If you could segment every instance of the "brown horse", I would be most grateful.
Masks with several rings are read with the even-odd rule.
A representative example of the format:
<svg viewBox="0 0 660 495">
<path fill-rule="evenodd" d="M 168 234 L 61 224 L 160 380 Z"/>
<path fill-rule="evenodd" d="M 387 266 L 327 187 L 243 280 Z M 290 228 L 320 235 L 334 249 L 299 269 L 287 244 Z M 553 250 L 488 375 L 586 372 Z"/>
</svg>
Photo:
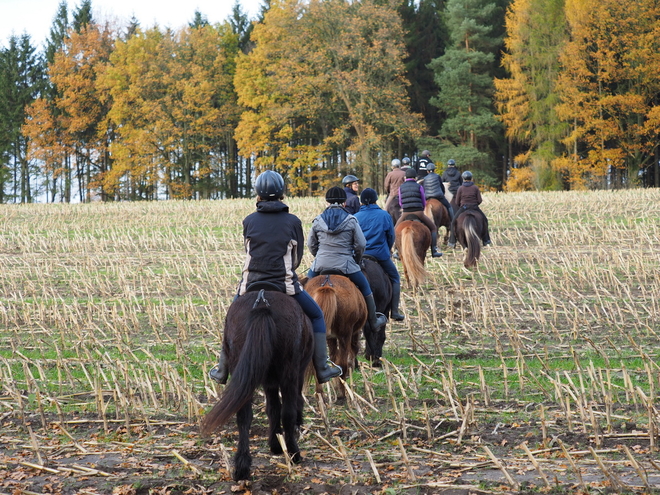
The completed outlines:
<svg viewBox="0 0 660 495">
<path fill-rule="evenodd" d="M 359 350 L 361 333 L 367 319 L 367 307 L 363 296 L 355 284 L 348 278 L 342 275 L 334 274 L 330 275 L 322 274 L 306 281 L 305 289 L 322 309 L 326 326 L 329 356 L 332 361 L 342 368 L 343 372 L 341 377 L 347 379 L 355 365 Z M 338 396 L 344 397 L 344 389 L 339 387 Z"/>
<path fill-rule="evenodd" d="M 468 268 L 476 266 L 480 257 L 481 247 L 481 243 L 484 227 L 484 221 L 483 216 L 480 212 L 472 210 L 467 210 L 457 217 L 455 226 L 456 232 L 456 240 L 465 248 L 464 266 Z"/>
<path fill-rule="evenodd" d="M 446 229 L 443 243 L 447 244 L 450 231 L 451 223 L 450 215 L 446 207 L 438 200 L 434 198 L 431 198 L 427 200 L 425 211 L 425 215 L 433 221 L 438 228 L 443 227 Z"/>
<path fill-rule="evenodd" d="M 430 246 L 431 242 L 431 233 L 427 227 L 413 215 L 410 215 L 395 227 L 395 245 L 398 251 L 400 259 L 404 269 L 404 274 L 409 286 L 416 287 L 422 284 L 426 277 L 427 273 L 424 266 L 426 253 Z"/>
<path fill-rule="evenodd" d="M 223 346 L 228 358 L 230 379 L 221 398 L 207 414 L 202 423 L 202 433 L 208 435 L 224 424 L 236 413 L 239 437 L 234 466 L 233 479 L 238 480 L 249 479 L 252 460 L 249 450 L 250 428 L 252 420 L 252 400 L 256 387 L 263 386 L 266 398 L 266 409 L 269 422 L 269 445 L 272 453 L 279 454 L 283 452 L 277 436 L 283 432 L 287 451 L 296 464 L 302 460 L 297 442 L 300 428 L 302 424 L 304 400 L 302 394 L 305 372 L 311 360 L 313 351 L 313 337 L 311 323 L 293 298 L 280 292 L 260 290 L 246 293 L 233 302 L 226 315 Z"/>
<path fill-rule="evenodd" d="M 401 215 L 401 209 L 399 203 L 399 198 L 398 194 L 393 197 L 391 201 L 388 202 L 386 206 L 386 210 L 390 215 L 394 224 L 395 226 Z"/>
</svg>

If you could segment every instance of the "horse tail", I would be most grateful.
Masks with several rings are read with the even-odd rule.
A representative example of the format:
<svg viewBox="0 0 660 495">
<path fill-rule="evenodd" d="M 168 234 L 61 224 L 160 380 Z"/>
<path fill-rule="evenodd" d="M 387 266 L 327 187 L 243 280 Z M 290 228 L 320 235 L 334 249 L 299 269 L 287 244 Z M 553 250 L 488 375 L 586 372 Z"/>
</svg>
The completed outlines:
<svg viewBox="0 0 660 495">
<path fill-rule="evenodd" d="M 337 313 L 338 305 L 336 290 L 330 286 L 324 286 L 322 287 L 317 287 L 314 291 L 314 298 L 321 309 L 323 313 L 326 327 L 328 334 L 331 334 Z"/>
<path fill-rule="evenodd" d="M 221 398 L 206 415 L 203 421 L 201 430 L 204 435 L 210 434 L 216 429 L 224 424 L 247 403 L 251 401 L 254 391 L 264 380 L 273 356 L 273 348 L 276 332 L 276 326 L 270 306 L 262 305 L 250 311 L 246 324 L 246 338 L 239 355 L 236 367 L 232 372 L 231 378 Z"/>
<path fill-rule="evenodd" d="M 476 230 L 476 219 L 471 215 L 466 215 L 463 225 L 466 235 L 467 250 L 465 255 L 464 266 L 468 268 L 476 266 L 480 255 L 480 240 Z"/>
<path fill-rule="evenodd" d="M 401 251 L 400 255 L 402 263 L 405 267 L 410 281 L 413 286 L 421 285 L 424 281 L 427 274 L 421 259 L 418 256 L 415 244 L 415 232 L 413 226 L 406 226 L 401 232 Z"/>
</svg>

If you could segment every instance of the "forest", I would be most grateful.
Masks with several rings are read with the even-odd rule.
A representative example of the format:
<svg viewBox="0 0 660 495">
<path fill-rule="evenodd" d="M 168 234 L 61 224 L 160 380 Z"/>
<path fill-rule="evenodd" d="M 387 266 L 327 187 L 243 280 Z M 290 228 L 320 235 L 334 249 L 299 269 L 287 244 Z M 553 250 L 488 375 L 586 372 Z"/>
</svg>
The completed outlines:
<svg viewBox="0 0 660 495">
<path fill-rule="evenodd" d="M 415 157 L 426 148 L 441 171 L 448 158 L 455 159 L 460 169 L 473 171 L 477 183 L 485 189 L 510 191 L 608 189 L 660 185 L 660 7 L 656 1 L 520 0 L 264 0 L 258 17 L 250 20 L 237 0 L 229 19 L 212 25 L 199 10 L 181 30 L 142 26 L 134 17 L 126 26 L 95 18 L 92 0 L 84 0 L 72 10 L 65 0 L 61 1 L 44 47 L 36 47 L 27 33 L 0 41 L 0 203 L 122 201 L 168 199 L 210 199 L 251 197 L 253 176 L 268 167 L 285 175 L 289 196 L 313 196 L 349 172 L 380 192 L 392 158 Z"/>
</svg>

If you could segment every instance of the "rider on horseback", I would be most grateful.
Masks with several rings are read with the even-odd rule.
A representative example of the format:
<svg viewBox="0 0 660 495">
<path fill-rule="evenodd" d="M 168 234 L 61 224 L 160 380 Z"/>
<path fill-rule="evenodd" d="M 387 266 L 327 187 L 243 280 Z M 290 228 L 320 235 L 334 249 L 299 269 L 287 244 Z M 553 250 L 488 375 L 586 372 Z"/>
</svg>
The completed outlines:
<svg viewBox="0 0 660 495">
<path fill-rule="evenodd" d="M 362 205 L 359 212 L 355 215 L 366 239 L 366 247 L 365 254 L 373 257 L 378 262 L 390 279 L 392 284 L 391 315 L 392 319 L 399 321 L 404 320 L 404 316 L 399 313 L 400 291 L 400 274 L 391 259 L 391 252 L 395 239 L 394 226 L 390 214 L 380 208 L 377 204 L 378 194 L 373 188 L 367 188 L 362 191 L 360 198 Z"/>
<path fill-rule="evenodd" d="M 435 173 L 435 164 L 431 163 L 426 164 L 427 175 L 418 182 L 423 185 L 425 194 L 427 200 L 433 198 L 437 199 L 447 210 L 449 212 L 450 218 L 453 218 L 454 213 L 452 207 L 445 197 L 445 188 L 439 175 Z"/>
<path fill-rule="evenodd" d="M 409 214 L 415 215 L 428 227 L 431 232 L 432 239 L 431 244 L 432 257 L 441 257 L 442 253 L 437 250 L 437 227 L 434 222 L 425 215 L 424 211 L 426 204 L 425 192 L 423 187 L 415 181 L 417 174 L 414 168 L 406 169 L 406 180 L 399 188 L 399 204 L 402 209 L 402 214 L 395 226 L 405 220 Z"/>
<path fill-rule="evenodd" d="M 315 341 L 313 361 L 319 383 L 323 383 L 342 374 L 342 369 L 330 361 L 327 356 L 326 329 L 322 311 L 312 297 L 304 291 L 295 272 L 301 261 L 304 251 L 304 238 L 300 219 L 289 212 L 288 206 L 281 201 L 284 193 L 284 181 L 279 173 L 268 170 L 258 176 L 254 186 L 257 196 L 257 210 L 243 220 L 243 232 L 246 255 L 241 281 L 236 298 L 246 293 L 249 285 L 255 282 L 268 282 L 296 300 L 304 312 L 311 320 Z M 209 371 L 209 376 L 219 383 L 226 383 L 228 375 L 227 357 L 223 348 L 216 366 Z"/>
<path fill-rule="evenodd" d="M 462 175 L 463 183 L 458 189 L 454 199 L 458 209 L 452 223 L 451 235 L 448 244 L 451 247 L 455 247 L 456 241 L 454 232 L 457 218 L 468 209 L 477 211 L 483 215 L 484 221 L 484 231 L 482 239 L 483 245 L 486 246 L 491 244 L 488 228 L 488 219 L 479 206 L 482 202 L 482 197 L 479 189 L 472 180 L 474 175 L 469 171 L 465 171 Z"/>
<path fill-rule="evenodd" d="M 455 196 L 459 187 L 461 186 L 462 182 L 461 174 L 457 167 L 454 159 L 450 159 L 447 163 L 447 168 L 443 173 L 441 178 L 442 182 L 449 182 L 448 190 Z"/>
<path fill-rule="evenodd" d="M 386 211 L 389 204 L 398 193 L 398 188 L 405 180 L 405 171 L 401 168 L 401 161 L 398 159 L 392 159 L 392 171 L 387 174 L 384 184 L 385 192 L 388 194 L 385 205 L 385 209 Z"/>
<path fill-rule="evenodd" d="M 360 208 L 360 203 L 358 194 L 359 186 L 359 180 L 356 176 L 352 175 L 347 175 L 342 179 L 342 183 L 344 186 L 344 191 L 346 194 L 345 208 L 349 214 L 353 214 L 357 213 Z"/>
<path fill-rule="evenodd" d="M 329 204 L 325 211 L 314 219 L 308 238 L 308 246 L 315 259 L 308 273 L 310 279 L 327 270 L 332 270 L 340 272 L 350 279 L 358 288 L 364 296 L 368 311 L 368 319 L 372 328 L 376 329 L 382 326 L 387 322 L 387 318 L 381 313 L 376 313 L 376 306 L 370 285 L 361 270 L 359 263 L 362 258 L 366 245 L 366 241 L 357 219 L 344 208 L 346 200 L 346 193 L 341 188 L 331 187 L 326 194 L 326 200 Z"/>
</svg>

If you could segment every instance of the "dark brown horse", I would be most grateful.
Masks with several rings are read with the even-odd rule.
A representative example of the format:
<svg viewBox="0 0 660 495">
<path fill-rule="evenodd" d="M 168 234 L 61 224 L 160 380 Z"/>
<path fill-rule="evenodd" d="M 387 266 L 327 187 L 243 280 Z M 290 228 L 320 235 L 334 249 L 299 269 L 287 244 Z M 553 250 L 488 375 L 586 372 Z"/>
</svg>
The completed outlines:
<svg viewBox="0 0 660 495">
<path fill-rule="evenodd" d="M 466 210 L 457 218 L 455 228 L 457 241 L 465 248 L 464 266 L 468 268 L 476 266 L 480 257 L 481 247 L 481 243 L 484 227 L 484 221 L 483 216 L 479 211 L 471 210 Z"/>
<path fill-rule="evenodd" d="M 328 275 L 322 274 L 307 281 L 304 288 L 317 303 L 323 311 L 326 328 L 329 353 L 330 359 L 344 370 L 341 377 L 347 379 L 355 365 L 359 350 L 361 332 L 367 319 L 367 309 L 365 300 L 357 286 L 347 277 L 337 274 Z M 339 388 L 337 392 L 339 397 L 344 397 L 344 388 Z"/>
<path fill-rule="evenodd" d="M 229 368 L 231 378 L 220 399 L 206 415 L 202 423 L 202 433 L 208 435 L 227 422 L 235 413 L 239 437 L 233 475 L 234 480 L 249 479 L 252 460 L 249 450 L 249 433 L 252 420 L 252 400 L 256 387 L 263 386 L 266 398 L 266 409 L 269 421 L 269 445 L 272 453 L 281 454 L 283 450 L 276 436 L 283 432 L 287 451 L 295 463 L 302 461 L 297 441 L 303 418 L 303 403 L 302 389 L 306 369 L 311 361 L 313 350 L 313 339 L 311 323 L 295 300 L 288 295 L 278 292 L 262 290 L 258 292 L 248 292 L 232 303 L 226 315 L 223 346 L 228 358 Z"/>
<path fill-rule="evenodd" d="M 427 227 L 413 215 L 410 215 L 395 227 L 395 245 L 398 251 L 400 259 L 404 269 L 404 274 L 409 286 L 416 287 L 423 283 L 427 274 L 426 270 L 424 266 L 426 253 L 430 246 L 431 242 L 431 233 Z"/>
<path fill-rule="evenodd" d="M 425 215 L 431 219 L 439 229 L 441 227 L 445 227 L 445 234 L 443 243 L 447 245 L 451 224 L 451 220 L 449 212 L 445 206 L 438 200 L 434 198 L 431 198 L 427 200 L 425 211 Z"/>
<path fill-rule="evenodd" d="M 395 226 L 401 215 L 401 209 L 399 203 L 399 198 L 398 194 L 393 197 L 391 201 L 386 204 L 386 210 L 390 215 L 393 221 L 393 223 Z"/>
<path fill-rule="evenodd" d="M 392 290 L 392 285 L 389 277 L 377 261 L 366 256 L 364 256 L 362 266 L 362 271 L 367 279 L 372 290 L 376 307 L 376 311 L 384 314 L 389 317 L 391 308 Z M 365 358 L 369 360 L 373 366 L 380 366 L 380 360 L 386 336 L 386 325 L 376 329 L 373 329 L 367 320 L 363 332 L 365 339 Z"/>
</svg>

